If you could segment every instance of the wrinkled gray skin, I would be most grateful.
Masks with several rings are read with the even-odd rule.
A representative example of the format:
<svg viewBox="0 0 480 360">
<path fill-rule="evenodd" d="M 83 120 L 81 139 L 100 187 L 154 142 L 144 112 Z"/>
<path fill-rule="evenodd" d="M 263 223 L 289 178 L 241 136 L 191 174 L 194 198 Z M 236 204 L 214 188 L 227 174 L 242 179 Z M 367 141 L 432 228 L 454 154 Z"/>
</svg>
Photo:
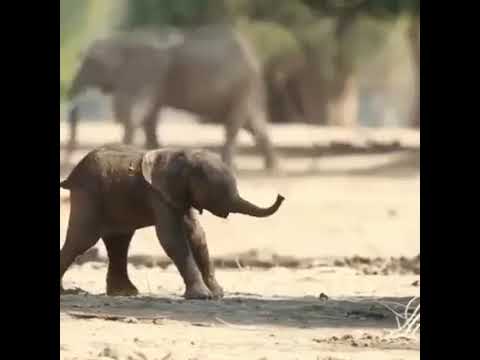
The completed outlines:
<svg viewBox="0 0 480 360">
<path fill-rule="evenodd" d="M 231 165 L 236 138 L 240 129 L 244 128 L 253 135 L 264 156 L 266 169 L 276 169 L 277 163 L 267 129 L 267 119 L 263 79 L 260 66 L 250 45 L 240 34 L 225 26 L 212 26 L 200 28 L 187 34 L 182 41 L 163 48 L 144 43 L 111 38 L 95 42 L 88 50 L 81 66 L 73 81 L 68 97 L 72 100 L 78 95 L 89 88 L 99 88 L 103 93 L 112 95 L 113 112 L 116 120 L 124 125 L 123 144 L 132 144 L 133 132 L 137 125 L 142 126 L 145 133 L 147 149 L 159 148 L 159 144 L 156 136 L 157 116 L 162 107 L 169 107 L 191 112 L 210 121 L 224 124 L 226 137 L 222 157 L 226 164 Z M 69 113 L 70 133 L 70 153 L 74 149 L 76 142 L 76 130 L 79 116 L 77 107 L 73 105 Z M 146 105 L 146 109 L 141 119 L 135 125 L 131 115 L 136 104 Z"/>
<path fill-rule="evenodd" d="M 89 152 L 59 186 L 70 190 L 71 209 L 66 238 L 60 254 L 60 284 L 62 293 L 62 277 L 75 258 L 92 247 L 102 238 L 107 250 L 109 261 L 107 276 L 107 295 L 137 295 L 139 293 L 127 274 L 127 258 L 129 245 L 136 230 L 144 227 L 155 226 L 157 236 L 163 248 L 179 270 L 186 287 L 185 298 L 205 299 L 223 297 L 223 291 L 215 278 L 213 263 L 210 259 L 204 232 L 192 209 L 197 209 L 201 214 L 204 209 L 224 219 L 231 213 L 239 213 L 257 217 L 270 216 L 276 212 L 284 199 L 279 195 L 272 207 L 260 208 L 241 198 L 237 190 L 236 181 L 231 171 L 216 154 L 200 150 L 167 149 L 143 151 L 124 145 L 108 145 Z"/>
</svg>

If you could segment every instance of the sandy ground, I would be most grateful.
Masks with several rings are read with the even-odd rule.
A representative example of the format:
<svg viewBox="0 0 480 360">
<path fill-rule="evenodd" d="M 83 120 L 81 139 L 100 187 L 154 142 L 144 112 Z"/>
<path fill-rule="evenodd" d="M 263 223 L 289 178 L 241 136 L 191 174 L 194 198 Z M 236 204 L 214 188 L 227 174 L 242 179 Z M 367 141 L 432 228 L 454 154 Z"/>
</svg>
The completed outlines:
<svg viewBox="0 0 480 360">
<path fill-rule="evenodd" d="M 261 173 L 261 157 L 240 155 L 237 159 L 240 192 L 247 198 L 261 205 L 270 204 L 278 191 L 287 198 L 278 214 L 267 219 L 254 219 L 234 214 L 224 221 L 205 213 L 199 218 L 207 233 L 210 251 L 218 264 L 217 277 L 227 293 L 223 301 L 186 301 L 182 299 L 183 284 L 175 269 L 168 263 L 152 229 L 138 230 L 131 248 L 130 276 L 142 294 L 132 299 L 105 297 L 105 251 L 102 244 L 98 244 L 98 254 L 75 265 L 65 274 L 64 287 L 81 287 L 86 293 L 62 296 L 60 314 L 61 338 L 61 359 L 392 359 L 419 359 L 419 338 L 388 337 L 389 332 L 397 328 L 395 317 L 382 303 L 401 309 L 412 297 L 419 295 L 419 261 L 412 260 L 419 252 L 419 185 L 418 154 L 400 153 L 395 154 L 310 158 L 291 158 L 282 154 L 283 175 L 273 177 Z M 275 143 L 307 147 L 312 144 L 341 139 L 359 143 L 371 139 L 396 139 L 410 146 L 419 146 L 418 133 L 390 130 L 353 132 L 344 130 L 315 129 L 299 126 L 277 126 L 272 131 Z M 180 145 L 219 143 L 223 137 L 220 127 L 164 123 L 159 130 L 166 143 Z M 119 140 L 121 129 L 110 123 L 82 124 L 79 137 L 90 146 Z M 60 246 L 64 240 L 69 211 L 68 192 L 60 191 Z M 244 133 L 239 142 L 248 146 L 250 139 Z M 82 148 L 71 160 L 76 161 L 87 151 Z M 62 166 L 61 179 L 67 174 L 71 166 Z M 67 134 L 62 124 L 60 136 L 63 142 Z M 197 134 L 196 141 L 188 141 L 191 133 Z M 162 266 L 151 266 L 155 261 Z"/>
</svg>

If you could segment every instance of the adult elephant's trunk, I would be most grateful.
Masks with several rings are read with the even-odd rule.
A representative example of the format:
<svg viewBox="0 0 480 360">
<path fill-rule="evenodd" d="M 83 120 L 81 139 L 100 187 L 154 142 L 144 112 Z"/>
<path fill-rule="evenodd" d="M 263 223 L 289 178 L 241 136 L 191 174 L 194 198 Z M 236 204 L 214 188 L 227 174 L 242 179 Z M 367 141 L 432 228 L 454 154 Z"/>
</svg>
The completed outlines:
<svg viewBox="0 0 480 360">
<path fill-rule="evenodd" d="M 75 97 L 84 90 L 84 86 L 83 86 L 81 77 L 78 73 L 73 80 L 72 84 L 67 94 L 67 98 L 69 103 L 70 108 L 68 112 L 67 122 L 70 129 L 69 134 L 70 136 L 68 144 L 68 151 L 71 152 L 73 151 L 76 144 L 77 131 L 79 116 L 79 111 L 78 106 L 75 101 Z"/>
<path fill-rule="evenodd" d="M 234 202 L 233 206 L 231 210 L 232 213 L 239 213 L 256 217 L 267 217 L 274 214 L 279 208 L 284 200 L 284 197 L 278 194 L 275 203 L 271 206 L 266 208 L 262 208 L 255 205 L 242 198 L 239 196 Z"/>
<path fill-rule="evenodd" d="M 73 149 L 76 144 L 77 131 L 78 123 L 78 106 L 76 105 L 72 105 L 69 111 L 67 120 L 70 128 L 70 136 L 68 145 L 69 149 L 70 150 L 74 150 Z"/>
</svg>

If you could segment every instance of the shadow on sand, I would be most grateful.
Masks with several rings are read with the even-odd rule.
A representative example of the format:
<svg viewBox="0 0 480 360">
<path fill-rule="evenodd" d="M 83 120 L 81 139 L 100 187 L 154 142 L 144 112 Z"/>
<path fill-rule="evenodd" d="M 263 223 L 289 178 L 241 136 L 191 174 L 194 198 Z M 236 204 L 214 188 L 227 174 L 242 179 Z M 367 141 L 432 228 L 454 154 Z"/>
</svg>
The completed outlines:
<svg viewBox="0 0 480 360">
<path fill-rule="evenodd" d="M 98 318 L 115 321 L 121 321 L 130 318 L 148 322 L 166 320 L 187 322 L 193 325 L 207 327 L 220 325 L 241 326 L 263 326 L 268 325 L 278 327 L 311 328 L 334 327 L 392 329 L 397 327 L 394 314 L 378 302 L 383 302 L 403 313 L 402 306 L 407 304 L 412 298 L 347 297 L 349 298 L 323 300 L 313 297 L 296 298 L 292 297 L 278 297 L 268 298 L 253 294 L 227 293 L 225 299 L 208 301 L 196 300 L 185 300 L 177 296 L 150 297 L 144 296 L 125 298 L 84 293 L 80 295 L 61 295 L 60 311 L 76 318 Z M 416 303 L 411 309 L 416 308 Z"/>
</svg>

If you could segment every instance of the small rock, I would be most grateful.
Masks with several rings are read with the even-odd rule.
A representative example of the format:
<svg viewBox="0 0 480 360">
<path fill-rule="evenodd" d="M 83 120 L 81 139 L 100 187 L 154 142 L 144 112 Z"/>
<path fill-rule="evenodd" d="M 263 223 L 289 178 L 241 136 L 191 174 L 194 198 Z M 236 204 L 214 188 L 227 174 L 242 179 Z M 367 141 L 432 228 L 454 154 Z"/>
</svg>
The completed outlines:
<svg viewBox="0 0 480 360">
<path fill-rule="evenodd" d="M 330 298 L 325 294 L 322 292 L 319 296 L 318 298 L 321 300 L 326 301 Z"/>
<path fill-rule="evenodd" d="M 340 260 L 338 260 L 338 259 L 334 261 L 334 266 L 339 267 L 344 267 L 346 265 L 344 261 Z"/>
<path fill-rule="evenodd" d="M 97 355 L 100 357 L 105 357 L 113 359 L 120 359 L 120 355 L 118 351 L 108 346 L 107 346 Z"/>
<path fill-rule="evenodd" d="M 128 323 L 137 323 L 139 322 L 137 318 L 133 317 L 128 317 L 124 319 L 123 322 Z"/>
<path fill-rule="evenodd" d="M 394 209 L 388 209 L 388 211 L 387 212 L 390 217 L 393 217 L 397 215 L 397 211 Z"/>
</svg>

